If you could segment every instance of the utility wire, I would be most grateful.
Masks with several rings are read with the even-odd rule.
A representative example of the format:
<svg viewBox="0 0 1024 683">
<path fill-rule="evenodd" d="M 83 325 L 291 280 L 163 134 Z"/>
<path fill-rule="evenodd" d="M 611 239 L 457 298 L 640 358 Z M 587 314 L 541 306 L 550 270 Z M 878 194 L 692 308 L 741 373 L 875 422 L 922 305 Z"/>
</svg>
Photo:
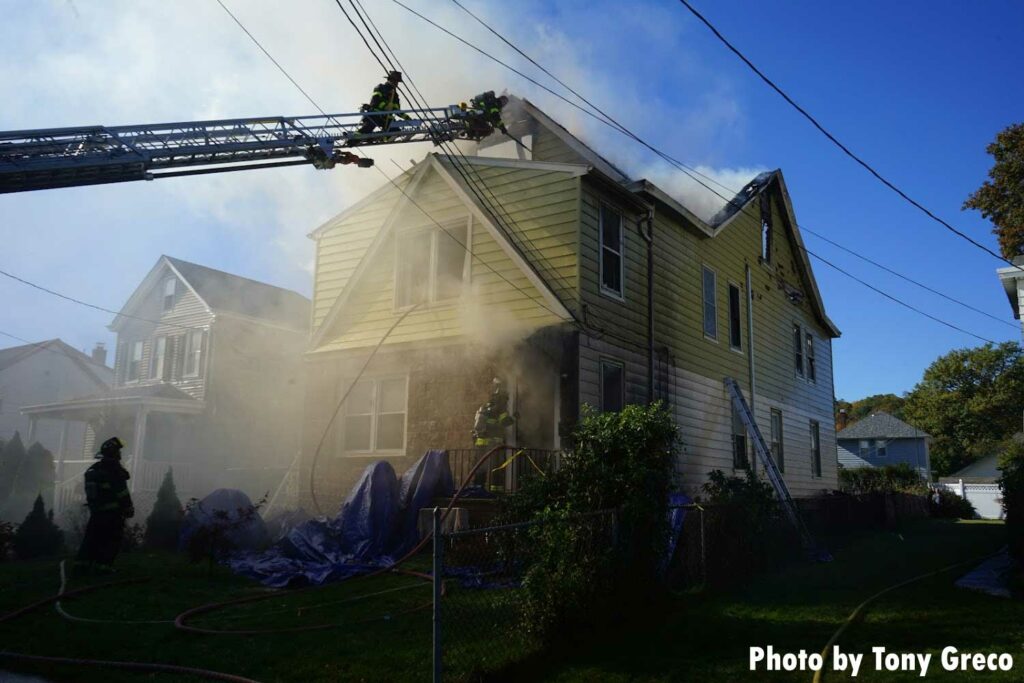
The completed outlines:
<svg viewBox="0 0 1024 683">
<path fill-rule="evenodd" d="M 852 159 L 892 191 L 948 230 L 980 249 L 1000 260 L 1023 271 L 1024 267 L 1019 266 L 995 251 L 977 241 L 938 216 L 885 177 L 873 167 L 839 140 L 805 109 L 797 103 L 727 39 L 723 36 L 718 29 L 686 0 L 679 1 L 699 20 L 732 52 L 742 61 L 763 81 L 804 117 L 820 132 L 846 155 Z"/>
<path fill-rule="evenodd" d="M 737 208 L 742 208 L 744 204 L 736 200 L 738 193 L 712 178 L 670 156 L 642 139 L 544 67 L 475 14 L 457 0 L 451 1 L 459 7 L 503 42 L 604 117 L 591 116 L 635 140 L 672 164 L 706 189 Z M 915 280 L 835 242 L 804 226 L 798 227 L 888 272 L 959 305 L 1015 328 L 1013 324 L 974 307 Z M 398 0 L 392 1 L 456 39 L 531 81 L 537 83 L 520 72 L 407 7 Z M 726 197 L 699 178 L 705 179 L 732 193 L 733 197 Z M 880 291 L 855 277 L 845 271 L 838 269 L 842 273 L 875 290 Z M 563 96 L 553 93 L 561 99 L 579 108 Z M 940 321 L 959 330 L 956 326 Z"/>
</svg>

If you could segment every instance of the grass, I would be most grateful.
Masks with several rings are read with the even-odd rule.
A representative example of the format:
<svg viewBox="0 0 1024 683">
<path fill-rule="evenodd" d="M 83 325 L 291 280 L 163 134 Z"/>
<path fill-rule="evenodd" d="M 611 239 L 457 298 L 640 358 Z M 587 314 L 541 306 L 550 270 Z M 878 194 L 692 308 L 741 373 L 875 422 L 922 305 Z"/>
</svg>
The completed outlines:
<svg viewBox="0 0 1024 683">
<path fill-rule="evenodd" d="M 749 645 L 771 645 L 782 651 L 818 651 L 858 602 L 894 582 L 995 550 L 1004 538 L 1001 524 L 928 521 L 906 527 L 901 534 L 875 533 L 847 541 L 830 564 L 792 566 L 783 572 L 761 577 L 734 591 L 677 595 L 645 620 L 627 622 L 614 634 L 569 650 L 545 653 L 516 630 L 514 592 L 462 590 L 453 585 L 444 606 L 449 671 L 460 678 L 475 669 L 511 680 L 582 681 L 810 681 L 810 674 L 752 674 L 747 667 Z M 270 599 L 195 619 L 196 625 L 220 628 L 267 628 L 330 622 L 344 624 L 338 629 L 293 634 L 250 636 L 199 636 L 175 630 L 170 624 L 87 624 L 67 622 L 48 607 L 0 626 L 0 648 L 27 653 L 183 664 L 248 676 L 263 681 L 417 681 L 429 678 L 431 618 L 429 609 L 407 612 L 430 601 L 428 584 L 407 576 L 388 576 L 305 592 L 285 592 Z M 844 650 L 865 651 L 878 644 L 893 650 L 937 652 L 948 644 L 964 650 L 1009 651 L 1021 662 L 1010 674 L 983 676 L 986 681 L 1020 680 L 1024 634 L 1021 604 L 958 590 L 951 585 L 959 573 L 950 572 L 882 597 L 839 643 Z M 174 556 L 133 553 L 120 557 L 118 578 L 147 577 L 147 583 L 99 591 L 64 603 L 75 616 L 129 620 L 167 620 L 187 608 L 207 602 L 264 593 L 264 589 L 223 570 L 191 565 Z M 0 564 L 0 613 L 54 593 L 59 583 L 56 561 Z M 74 681 L 137 681 L 145 676 L 112 670 L 41 666 L 0 660 L 0 667 Z M 945 673 L 933 662 L 928 680 L 982 681 L 969 675 Z M 902 682 L 915 676 L 862 673 L 857 680 Z M 154 680 L 189 680 L 160 675 Z"/>
</svg>

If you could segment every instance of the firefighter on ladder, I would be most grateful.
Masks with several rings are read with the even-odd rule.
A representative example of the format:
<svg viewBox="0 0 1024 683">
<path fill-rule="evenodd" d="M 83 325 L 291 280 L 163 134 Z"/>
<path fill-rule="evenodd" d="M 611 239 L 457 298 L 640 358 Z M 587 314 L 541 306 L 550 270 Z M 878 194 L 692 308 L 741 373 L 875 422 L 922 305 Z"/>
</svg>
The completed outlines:
<svg viewBox="0 0 1024 683">
<path fill-rule="evenodd" d="M 482 128 L 486 127 L 488 133 L 495 128 L 507 136 L 511 137 L 502 120 L 501 111 L 508 102 L 508 96 L 495 96 L 494 91 L 487 91 L 472 98 L 469 105 L 471 109 L 481 112 L 478 122 Z"/>
<path fill-rule="evenodd" d="M 93 465 L 84 473 L 85 491 L 90 515 L 76 561 L 76 570 L 83 573 L 94 569 L 102 572 L 113 572 L 113 563 L 120 549 L 126 519 L 134 517 L 134 508 L 127 484 L 130 475 L 121 464 L 121 451 L 124 445 L 118 437 L 112 437 L 103 443 L 98 456 L 101 460 Z"/>
<path fill-rule="evenodd" d="M 495 377 L 492 381 L 492 393 L 488 400 L 476 411 L 472 433 L 475 447 L 479 458 L 490 450 L 505 443 L 505 429 L 515 423 L 514 417 L 508 412 L 509 395 L 502 381 Z M 492 468 L 490 463 L 485 463 L 474 479 L 474 484 L 485 485 L 492 491 L 504 491 L 505 470 Z"/>
<path fill-rule="evenodd" d="M 397 111 L 401 109 L 398 84 L 402 82 L 402 73 L 397 71 L 390 71 L 386 77 L 386 81 L 375 88 L 370 103 L 363 105 L 362 111 L 366 113 L 358 130 L 358 135 L 368 135 L 379 127 L 383 133 L 388 130 L 393 119 L 392 115 L 384 115 L 388 112 Z M 410 118 L 407 114 L 399 113 L 398 116 L 406 120 Z"/>
</svg>

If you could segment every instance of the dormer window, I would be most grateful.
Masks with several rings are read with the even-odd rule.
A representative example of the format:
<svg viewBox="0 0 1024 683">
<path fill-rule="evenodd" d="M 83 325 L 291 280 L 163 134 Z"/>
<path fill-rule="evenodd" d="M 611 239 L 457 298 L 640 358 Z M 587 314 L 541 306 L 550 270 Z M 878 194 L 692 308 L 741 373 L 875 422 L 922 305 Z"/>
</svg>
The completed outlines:
<svg viewBox="0 0 1024 683">
<path fill-rule="evenodd" d="M 174 308 L 176 291 L 176 278 L 170 277 L 165 280 L 163 288 L 162 309 L 164 311 L 168 311 Z"/>
<path fill-rule="evenodd" d="M 761 241 L 761 262 L 769 265 L 771 261 L 773 234 L 771 208 L 771 202 L 770 197 L 766 194 L 761 194 L 760 199 Z"/>
<path fill-rule="evenodd" d="M 398 235 L 396 248 L 395 301 L 396 308 L 403 308 L 419 304 L 436 303 L 458 298 L 461 294 L 466 274 L 470 246 L 468 221 L 463 220 L 439 228 L 417 229 L 403 232 Z"/>
</svg>

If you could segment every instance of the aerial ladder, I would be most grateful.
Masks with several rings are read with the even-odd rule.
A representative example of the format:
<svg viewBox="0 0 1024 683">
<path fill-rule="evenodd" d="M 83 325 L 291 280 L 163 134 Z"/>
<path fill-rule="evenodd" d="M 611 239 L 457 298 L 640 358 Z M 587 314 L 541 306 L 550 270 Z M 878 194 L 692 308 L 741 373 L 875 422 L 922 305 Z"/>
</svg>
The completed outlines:
<svg viewBox="0 0 1024 683">
<path fill-rule="evenodd" d="M 457 140 L 478 141 L 495 131 L 482 112 L 460 105 L 441 108 L 287 117 L 244 118 L 126 126 L 93 126 L 0 132 L 0 193 L 123 182 L 307 164 L 323 170 L 350 164 L 363 168 L 373 166 L 373 159 L 355 154 L 354 149 L 383 144 L 430 142 L 436 145 Z M 366 117 L 380 118 L 378 129 L 370 133 L 358 132 Z"/>
</svg>

